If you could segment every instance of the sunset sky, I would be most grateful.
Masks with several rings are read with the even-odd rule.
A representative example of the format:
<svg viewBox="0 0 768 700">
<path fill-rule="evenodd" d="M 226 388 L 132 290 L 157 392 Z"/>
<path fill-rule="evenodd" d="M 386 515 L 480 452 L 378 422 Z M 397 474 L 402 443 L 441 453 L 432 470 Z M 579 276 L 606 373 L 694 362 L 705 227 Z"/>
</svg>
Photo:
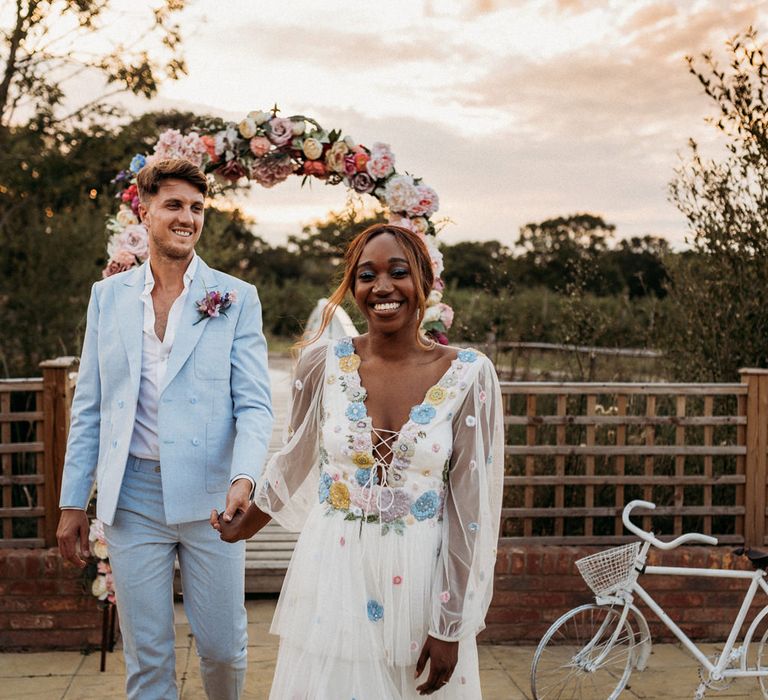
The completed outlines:
<svg viewBox="0 0 768 700">
<path fill-rule="evenodd" d="M 338 128 L 366 145 L 378 140 L 391 144 L 399 169 L 422 177 L 441 195 L 440 215 L 452 219 L 441 235 L 445 241 L 497 239 L 511 246 L 522 224 L 577 212 L 593 212 L 616 224 L 620 237 L 649 233 L 666 236 L 677 248 L 684 243 L 685 221 L 667 200 L 666 187 L 690 136 L 715 149 L 716 133 L 703 119 L 715 111 L 685 66 L 684 56 L 711 49 L 720 54 L 727 38 L 753 24 L 768 41 L 768 0 L 420 0 L 228 1 L 196 0 L 181 16 L 189 77 L 164 85 L 153 102 L 130 102 L 131 111 L 174 107 L 239 119 L 249 111 L 279 104 L 283 116 L 306 113 L 328 129 Z M 319 184 L 300 190 L 298 177 L 271 190 L 256 188 L 240 202 L 257 221 L 256 232 L 275 243 L 345 202 L 344 188 Z M 142 0 L 133 0 L 131 12 L 141 12 Z"/>
</svg>

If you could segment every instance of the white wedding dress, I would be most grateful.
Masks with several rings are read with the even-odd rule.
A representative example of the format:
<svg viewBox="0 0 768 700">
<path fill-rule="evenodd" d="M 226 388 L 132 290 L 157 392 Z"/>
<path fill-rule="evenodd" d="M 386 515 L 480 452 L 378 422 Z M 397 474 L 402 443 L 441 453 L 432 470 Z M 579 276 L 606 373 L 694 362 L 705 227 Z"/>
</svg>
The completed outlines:
<svg viewBox="0 0 768 700">
<path fill-rule="evenodd" d="M 427 679 L 428 669 L 415 681 L 415 665 L 428 634 L 439 639 L 459 641 L 459 662 L 449 683 L 431 696 L 439 700 L 479 700 L 481 696 L 475 635 L 482 629 L 491 597 L 503 485 L 504 431 L 500 390 L 492 362 L 475 350 L 462 351 L 397 434 L 374 430 L 365 407 L 366 394 L 357 370 L 360 362 L 350 338 L 304 352 L 297 369 L 285 446 L 271 459 L 257 488 L 256 504 L 287 529 L 302 530 L 286 576 L 271 631 L 281 637 L 271 700 L 401 700 L 421 698 L 415 687 Z M 382 441 L 375 448 L 371 431 Z"/>
</svg>

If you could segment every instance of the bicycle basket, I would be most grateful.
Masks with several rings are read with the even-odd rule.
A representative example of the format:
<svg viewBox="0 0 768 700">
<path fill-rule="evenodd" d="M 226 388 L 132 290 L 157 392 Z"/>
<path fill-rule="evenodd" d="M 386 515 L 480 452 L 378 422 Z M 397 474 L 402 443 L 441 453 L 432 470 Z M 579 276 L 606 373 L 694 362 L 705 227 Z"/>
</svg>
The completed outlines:
<svg viewBox="0 0 768 700">
<path fill-rule="evenodd" d="M 628 584 L 633 572 L 633 566 L 638 555 L 641 543 L 639 541 L 630 544 L 602 551 L 580 559 L 575 562 L 578 569 L 585 582 L 596 595 L 608 595 Z"/>
</svg>

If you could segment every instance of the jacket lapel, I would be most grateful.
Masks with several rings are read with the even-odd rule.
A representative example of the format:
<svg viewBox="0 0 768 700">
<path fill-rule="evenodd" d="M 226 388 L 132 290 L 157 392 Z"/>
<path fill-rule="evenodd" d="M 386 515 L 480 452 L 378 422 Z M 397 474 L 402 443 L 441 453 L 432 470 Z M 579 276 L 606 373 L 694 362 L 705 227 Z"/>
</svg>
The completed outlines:
<svg viewBox="0 0 768 700">
<path fill-rule="evenodd" d="M 184 301 L 184 306 L 168 361 L 165 377 L 160 390 L 160 395 L 169 386 L 191 354 L 194 349 L 210 319 L 201 317 L 197 309 L 197 302 L 201 300 L 208 291 L 213 291 L 216 287 L 216 280 L 214 272 L 199 258 L 198 268 L 190 287 L 187 297 Z"/>
<path fill-rule="evenodd" d="M 145 268 L 146 262 L 125 275 L 121 285 L 114 285 L 115 302 L 117 313 L 119 332 L 124 346 L 128 361 L 130 375 L 134 388 L 138 389 L 141 377 L 142 346 L 143 336 L 144 305 L 140 299 L 144 288 Z"/>
</svg>

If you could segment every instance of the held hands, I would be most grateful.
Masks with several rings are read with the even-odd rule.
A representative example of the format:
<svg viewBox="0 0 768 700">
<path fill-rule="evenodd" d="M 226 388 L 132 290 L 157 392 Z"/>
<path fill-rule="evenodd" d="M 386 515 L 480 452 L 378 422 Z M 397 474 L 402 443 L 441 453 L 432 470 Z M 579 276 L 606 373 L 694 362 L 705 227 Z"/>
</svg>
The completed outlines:
<svg viewBox="0 0 768 700">
<path fill-rule="evenodd" d="M 211 511 L 210 525 L 219 532 L 222 540 L 232 543 L 250 538 L 270 521 L 272 517 L 259 509 L 255 504 L 251 503 L 248 509 L 244 511 L 238 511 L 230 521 L 225 520 L 226 512 L 219 514 L 215 509 Z"/>
<path fill-rule="evenodd" d="M 458 661 L 458 648 L 459 642 L 450 642 L 441 640 L 428 636 L 421 651 L 416 667 L 415 677 L 418 678 L 424 670 L 428 659 L 430 663 L 429 674 L 427 680 L 416 688 L 421 695 L 429 695 L 439 690 L 449 682 Z"/>
<path fill-rule="evenodd" d="M 85 511 L 73 509 L 62 510 L 56 533 L 60 552 L 65 559 L 80 568 L 84 568 L 90 555 L 89 542 L 89 523 Z M 79 541 L 79 553 L 77 546 Z"/>
</svg>

